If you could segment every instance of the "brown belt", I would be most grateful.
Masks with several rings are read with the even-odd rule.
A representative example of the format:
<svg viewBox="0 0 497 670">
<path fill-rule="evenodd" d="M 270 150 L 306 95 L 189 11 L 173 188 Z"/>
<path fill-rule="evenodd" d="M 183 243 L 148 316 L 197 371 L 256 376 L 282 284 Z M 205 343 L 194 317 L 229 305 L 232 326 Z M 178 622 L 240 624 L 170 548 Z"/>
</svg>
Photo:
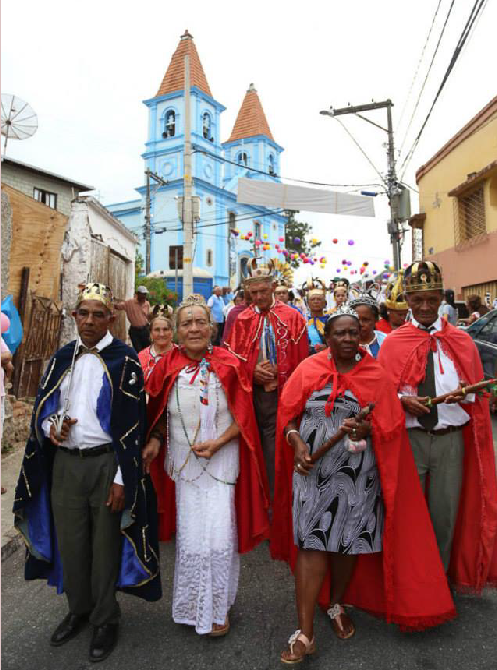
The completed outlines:
<svg viewBox="0 0 497 670">
<path fill-rule="evenodd" d="M 460 431 L 470 422 L 466 422 L 465 424 L 457 426 L 449 426 L 445 428 L 440 429 L 426 430 L 420 427 L 415 427 L 410 430 L 417 430 L 429 435 L 434 436 L 443 436 L 453 432 Z"/>
</svg>

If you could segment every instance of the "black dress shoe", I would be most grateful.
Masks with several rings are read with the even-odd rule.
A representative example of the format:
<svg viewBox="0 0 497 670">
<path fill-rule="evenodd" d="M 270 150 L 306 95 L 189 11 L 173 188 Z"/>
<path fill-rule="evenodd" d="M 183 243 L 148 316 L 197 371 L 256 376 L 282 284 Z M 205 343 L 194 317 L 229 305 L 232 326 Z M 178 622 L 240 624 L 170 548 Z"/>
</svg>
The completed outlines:
<svg viewBox="0 0 497 670">
<path fill-rule="evenodd" d="M 116 646 L 118 638 L 118 629 L 119 627 L 117 623 L 109 623 L 101 626 L 95 626 L 94 629 L 92 639 L 90 644 L 89 661 L 96 662 L 102 661 L 108 657 Z"/>
<path fill-rule="evenodd" d="M 56 629 L 50 639 L 51 646 L 61 646 L 77 635 L 88 620 L 88 614 L 83 615 L 79 615 L 68 613 L 64 619 Z"/>
</svg>

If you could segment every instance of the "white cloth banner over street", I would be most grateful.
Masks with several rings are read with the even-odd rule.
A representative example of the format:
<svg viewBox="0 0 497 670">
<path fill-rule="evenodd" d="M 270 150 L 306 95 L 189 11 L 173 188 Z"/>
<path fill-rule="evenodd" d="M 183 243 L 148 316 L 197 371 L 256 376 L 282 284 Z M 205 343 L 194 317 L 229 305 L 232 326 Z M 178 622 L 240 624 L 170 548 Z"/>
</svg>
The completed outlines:
<svg viewBox="0 0 497 670">
<path fill-rule="evenodd" d="M 256 179 L 240 178 L 238 182 L 238 190 L 237 203 L 279 208 L 290 210 L 298 210 L 366 217 L 375 217 L 374 208 L 372 197 L 351 194 L 302 186 L 270 182 L 264 182 Z"/>
</svg>

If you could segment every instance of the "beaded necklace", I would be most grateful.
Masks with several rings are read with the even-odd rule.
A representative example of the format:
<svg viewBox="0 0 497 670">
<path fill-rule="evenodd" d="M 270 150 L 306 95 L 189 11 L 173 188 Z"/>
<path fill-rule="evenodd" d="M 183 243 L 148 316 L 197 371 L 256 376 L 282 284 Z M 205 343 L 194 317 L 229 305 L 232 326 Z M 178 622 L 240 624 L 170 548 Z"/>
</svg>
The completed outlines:
<svg viewBox="0 0 497 670">
<path fill-rule="evenodd" d="M 176 472 L 180 474 L 189 461 L 191 455 L 194 455 L 201 469 L 200 474 L 193 478 L 183 480 L 191 483 L 197 480 L 205 473 L 216 481 L 227 485 L 234 486 L 237 482 L 230 482 L 219 478 L 212 474 L 208 469 L 210 461 L 206 461 L 205 466 L 200 460 L 200 458 L 192 448 L 196 441 L 200 428 L 200 418 L 192 441 L 190 441 L 180 405 L 179 396 L 179 386 L 178 379 L 175 383 L 175 395 L 177 410 L 179 415 L 182 428 L 190 450 L 184 463 Z M 217 427 L 217 423 L 219 408 L 219 401 L 217 385 L 215 385 L 216 399 L 216 413 L 215 424 Z M 169 430 L 167 435 L 168 449 L 169 447 Z"/>
</svg>

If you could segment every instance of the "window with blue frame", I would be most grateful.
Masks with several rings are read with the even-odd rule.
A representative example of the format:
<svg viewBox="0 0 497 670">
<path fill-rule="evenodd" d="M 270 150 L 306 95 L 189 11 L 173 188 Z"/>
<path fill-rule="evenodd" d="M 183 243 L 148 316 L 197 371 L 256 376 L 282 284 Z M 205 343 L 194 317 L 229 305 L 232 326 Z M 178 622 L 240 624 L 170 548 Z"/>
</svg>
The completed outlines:
<svg viewBox="0 0 497 670">
<path fill-rule="evenodd" d="M 203 137 L 213 143 L 212 125 L 212 121 L 211 116 L 208 111 L 203 113 L 202 118 L 202 129 Z"/>
<path fill-rule="evenodd" d="M 271 154 L 269 156 L 269 162 L 268 171 L 271 176 L 275 176 L 276 175 L 275 168 L 275 161 L 274 156 L 275 155 Z"/>
<path fill-rule="evenodd" d="M 245 167 L 248 166 L 248 157 L 246 152 L 240 151 L 237 156 L 237 161 L 238 165 Z"/>
<path fill-rule="evenodd" d="M 164 120 L 164 130 L 162 134 L 163 138 L 173 137 L 175 134 L 176 116 L 174 110 L 168 110 L 165 115 Z"/>
</svg>

